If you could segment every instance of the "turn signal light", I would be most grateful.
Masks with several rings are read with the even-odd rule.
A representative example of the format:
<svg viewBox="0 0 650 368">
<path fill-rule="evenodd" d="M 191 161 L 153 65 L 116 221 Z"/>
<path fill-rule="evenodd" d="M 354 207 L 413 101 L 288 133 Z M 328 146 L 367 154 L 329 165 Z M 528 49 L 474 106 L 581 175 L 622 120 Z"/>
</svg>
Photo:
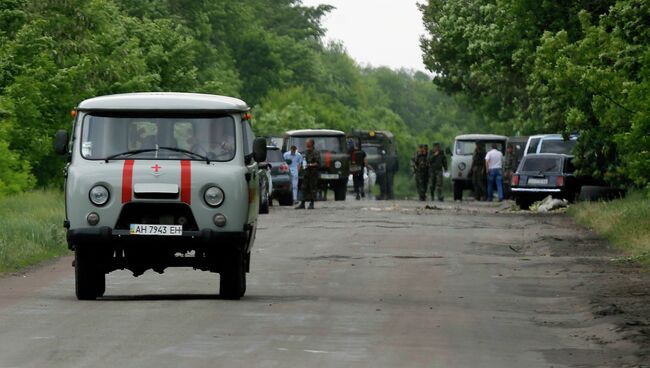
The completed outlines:
<svg viewBox="0 0 650 368">
<path fill-rule="evenodd" d="M 564 176 L 558 176 L 556 179 L 556 186 L 561 187 L 563 187 L 565 184 L 565 180 Z"/>
<path fill-rule="evenodd" d="M 520 181 L 520 176 L 518 175 L 513 175 L 511 183 L 511 185 L 516 186 L 518 186 Z"/>
<path fill-rule="evenodd" d="M 289 172 L 289 166 L 287 164 L 283 164 L 279 167 L 279 171 L 282 173 L 286 173 Z"/>
</svg>

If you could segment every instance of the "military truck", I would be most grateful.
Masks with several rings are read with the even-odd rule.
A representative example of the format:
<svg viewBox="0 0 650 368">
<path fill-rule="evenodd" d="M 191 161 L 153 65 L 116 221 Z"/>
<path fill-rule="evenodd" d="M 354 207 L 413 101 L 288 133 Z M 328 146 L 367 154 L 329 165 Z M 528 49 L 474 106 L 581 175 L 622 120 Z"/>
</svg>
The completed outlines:
<svg viewBox="0 0 650 368">
<path fill-rule="evenodd" d="M 347 183 L 349 175 L 350 164 L 350 160 L 347 148 L 345 133 L 337 130 L 315 129 L 305 129 L 303 130 L 294 130 L 286 132 L 283 140 L 282 151 L 285 152 L 289 150 L 291 146 L 295 145 L 298 151 L 304 154 L 306 150 L 306 141 L 311 138 L 315 143 L 315 149 L 319 151 L 321 156 L 320 179 L 319 184 L 320 188 L 320 192 L 326 196 L 326 190 L 330 189 L 334 191 L 336 201 L 342 201 L 346 200 Z"/>
<path fill-rule="evenodd" d="M 492 143 L 496 143 L 499 150 L 505 154 L 505 146 L 507 137 L 499 135 L 485 134 L 467 134 L 457 136 L 455 139 L 450 168 L 452 183 L 454 200 L 462 200 L 463 194 L 463 190 L 468 189 L 472 189 L 472 178 L 468 175 L 472 165 L 472 158 L 477 143 L 481 144 L 484 152 L 490 151 Z"/>
<path fill-rule="evenodd" d="M 259 198 L 259 162 L 265 161 L 267 144 L 264 139 L 256 139 L 251 126 L 249 108 L 245 102 L 234 98 L 213 95 L 178 93 L 135 93 L 99 97 L 86 100 L 78 105 L 70 140 L 66 130 L 57 132 L 55 139 L 55 152 L 68 156 L 69 162 L 65 170 L 65 209 L 68 247 L 75 252 L 75 286 L 77 299 L 88 300 L 103 296 L 105 291 L 106 274 L 119 269 L 130 269 L 136 277 L 150 269 L 162 274 L 167 267 L 188 267 L 220 274 L 220 295 L 227 299 L 238 299 L 244 295 L 246 288 L 246 273 L 250 271 L 250 257 L 256 234 Z"/>
<path fill-rule="evenodd" d="M 399 168 L 399 162 L 397 154 L 397 144 L 393 134 L 388 131 L 362 130 L 353 130 L 350 136 L 359 140 L 361 144 L 361 148 L 366 152 L 368 163 L 374 168 L 376 175 L 376 182 L 380 187 L 380 195 L 378 199 L 394 199 L 393 183 L 394 177 Z"/>
</svg>

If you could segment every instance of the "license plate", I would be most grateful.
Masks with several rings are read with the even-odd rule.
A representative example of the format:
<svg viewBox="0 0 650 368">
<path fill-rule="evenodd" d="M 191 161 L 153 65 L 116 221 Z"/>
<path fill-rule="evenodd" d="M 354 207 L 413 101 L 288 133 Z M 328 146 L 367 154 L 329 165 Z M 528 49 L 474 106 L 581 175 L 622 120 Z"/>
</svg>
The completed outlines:
<svg viewBox="0 0 650 368">
<path fill-rule="evenodd" d="M 339 179 L 339 175 L 337 174 L 321 174 L 320 177 L 322 179 Z"/>
<path fill-rule="evenodd" d="M 163 225 L 141 224 L 130 224 L 130 235 L 145 235 L 168 236 L 182 236 L 183 229 L 181 225 Z"/>
<path fill-rule="evenodd" d="M 530 185 L 544 185 L 548 184 L 548 179 L 546 178 L 541 179 L 537 178 L 529 178 L 527 183 Z"/>
</svg>

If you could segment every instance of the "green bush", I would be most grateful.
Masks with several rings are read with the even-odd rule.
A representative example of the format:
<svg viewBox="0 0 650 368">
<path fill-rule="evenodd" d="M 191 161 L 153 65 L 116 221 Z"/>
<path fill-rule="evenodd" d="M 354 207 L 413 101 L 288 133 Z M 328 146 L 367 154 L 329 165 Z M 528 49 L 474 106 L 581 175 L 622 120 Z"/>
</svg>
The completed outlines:
<svg viewBox="0 0 650 368">
<path fill-rule="evenodd" d="M 63 194 L 59 191 L 53 190 L 35 191 L 7 197 L 0 199 L 0 273 L 10 272 L 68 253 L 65 237 L 65 231 L 62 225 L 64 210 Z"/>
</svg>

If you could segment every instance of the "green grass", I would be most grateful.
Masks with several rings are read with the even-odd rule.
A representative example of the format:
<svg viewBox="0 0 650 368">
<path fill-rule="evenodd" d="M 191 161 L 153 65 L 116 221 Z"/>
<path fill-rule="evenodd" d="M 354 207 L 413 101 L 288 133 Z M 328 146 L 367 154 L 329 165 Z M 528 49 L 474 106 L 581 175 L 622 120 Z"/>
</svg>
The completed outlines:
<svg viewBox="0 0 650 368">
<path fill-rule="evenodd" d="M 64 202 L 62 192 L 55 190 L 42 190 L 8 197 L 0 198 L 0 274 L 19 270 L 23 268 L 68 253 L 65 237 L 65 231 L 62 226 L 64 217 Z"/>
<path fill-rule="evenodd" d="M 630 257 L 626 259 L 638 261 L 650 267 L 650 199 L 639 192 L 629 193 L 626 198 L 607 202 L 583 202 L 571 207 L 568 212 L 577 222 L 589 228 L 607 239 L 615 246 L 623 251 Z"/>
</svg>

